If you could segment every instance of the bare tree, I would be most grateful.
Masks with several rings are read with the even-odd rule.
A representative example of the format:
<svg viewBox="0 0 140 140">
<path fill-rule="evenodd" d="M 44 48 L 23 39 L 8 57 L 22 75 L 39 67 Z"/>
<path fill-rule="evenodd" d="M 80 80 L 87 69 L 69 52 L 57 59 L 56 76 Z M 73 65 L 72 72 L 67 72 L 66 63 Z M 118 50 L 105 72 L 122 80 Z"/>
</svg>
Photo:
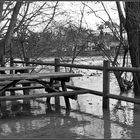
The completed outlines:
<svg viewBox="0 0 140 140">
<path fill-rule="evenodd" d="M 29 35 L 30 36 L 33 32 L 37 32 L 42 30 L 45 32 L 54 19 L 56 15 L 59 15 L 57 8 L 58 6 L 58 1 L 54 2 L 34 2 L 28 1 L 22 2 L 18 2 L 12 1 L 14 2 L 1 2 L 0 5 L 1 9 L 0 14 L 0 18 L 2 22 L 0 30 L 1 39 L 0 41 L 1 45 L 0 45 L 3 51 L 1 51 L 1 56 L 3 56 L 9 52 L 11 40 L 12 38 L 20 43 L 18 43 L 19 48 L 20 46 L 22 56 L 24 58 L 28 57 L 26 53 L 27 48 L 31 45 L 29 43 L 27 47 L 27 45 L 26 41 Z M 11 18 L 10 17 L 9 19 L 10 15 L 12 15 Z M 37 30 L 33 31 L 35 30 L 33 29 L 39 29 Z M 8 51 L 7 53 L 6 51 L 7 49 Z M 38 45 L 37 43 L 36 46 Z"/>
<path fill-rule="evenodd" d="M 1 42 L 0 47 L 1 45 L 1 50 L 2 54 L 1 52 L 1 59 L 0 57 L 1 61 L 1 65 L 4 65 L 4 60 L 5 50 L 8 46 L 9 47 L 11 40 L 14 29 L 14 27 L 16 24 L 18 14 L 22 4 L 22 2 L 16 2 L 15 6 L 14 6 L 12 15 L 10 21 L 8 28 L 8 29 L 5 36 Z"/>
<path fill-rule="evenodd" d="M 115 38 L 117 38 L 120 42 L 119 46 L 116 46 L 116 50 L 117 49 L 115 54 L 113 56 L 111 52 L 109 53 L 106 52 L 105 47 L 105 43 L 101 37 L 101 41 L 98 43 L 97 44 L 98 48 L 101 49 L 107 58 L 111 63 L 113 66 L 117 66 L 121 64 L 118 63 L 118 57 L 120 53 L 120 49 L 123 48 L 125 48 L 123 47 L 127 45 L 125 44 L 124 43 L 122 33 L 122 24 L 120 24 L 120 31 L 118 31 L 112 19 L 103 2 L 102 1 L 100 2 L 103 8 L 103 10 L 107 15 L 110 22 L 108 22 L 112 25 L 107 27 L 112 31 L 112 32 Z M 121 91 L 124 91 L 131 87 L 129 83 L 129 87 L 125 85 L 126 83 L 127 85 L 126 81 L 125 84 L 124 84 L 124 80 L 125 80 L 122 76 L 122 72 L 114 72 L 115 75 L 119 85 Z M 90 13 L 92 13 L 97 17 L 103 21 L 105 25 L 106 24 L 107 26 L 106 22 L 107 23 L 105 19 L 100 15 L 97 14 L 98 10 L 94 10 L 92 6 L 91 8 L 91 5 L 87 5 L 89 4 L 85 2 L 82 2 L 84 5 L 90 9 Z M 123 66 L 125 66 L 125 63 L 123 63 L 122 67 Z M 123 62 L 125 62 L 125 58 L 124 56 L 124 60 Z M 125 55 L 126 57 L 126 52 Z"/>
<path fill-rule="evenodd" d="M 133 67 L 139 67 L 140 65 L 140 40 L 139 42 L 140 36 L 140 6 L 140 2 L 127 2 L 123 3 L 125 4 L 124 10 L 122 8 L 120 4 L 120 2 L 116 2 L 117 7 L 118 9 L 120 20 L 123 25 L 123 26 L 127 32 L 129 47 L 128 47 L 130 54 L 131 62 Z M 140 77 L 139 73 L 133 73 L 134 89 L 134 93 L 135 91 L 136 95 L 139 95 L 140 87 Z M 124 15 L 123 12 L 123 10 L 124 11 Z"/>
</svg>

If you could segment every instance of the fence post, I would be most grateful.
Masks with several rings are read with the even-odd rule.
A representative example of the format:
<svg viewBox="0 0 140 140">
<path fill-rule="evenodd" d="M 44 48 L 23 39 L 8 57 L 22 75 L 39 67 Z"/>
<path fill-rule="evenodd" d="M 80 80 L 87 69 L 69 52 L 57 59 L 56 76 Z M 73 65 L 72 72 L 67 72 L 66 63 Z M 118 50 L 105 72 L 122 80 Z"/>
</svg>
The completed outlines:
<svg viewBox="0 0 140 140">
<path fill-rule="evenodd" d="M 29 66 L 29 63 L 27 62 L 30 62 L 30 58 L 25 58 L 25 65 L 28 66 Z M 28 72 L 30 70 L 27 70 L 27 74 Z"/>
<path fill-rule="evenodd" d="M 59 58 L 55 58 L 55 72 L 60 72 L 60 66 L 57 65 L 60 64 L 60 59 Z"/>
<path fill-rule="evenodd" d="M 29 109 L 31 105 L 30 104 L 30 100 L 23 100 L 23 105 L 24 103 L 23 110 L 28 110 Z M 28 89 L 23 89 L 23 94 L 25 95 L 29 95 L 29 91 L 31 90 Z M 24 59 L 25 62 L 25 66 L 29 66 L 28 62 L 30 61 L 30 58 L 25 57 L 27 58 Z M 23 88 L 24 87 L 32 85 L 29 83 L 22 83 Z M 22 73 L 27 73 L 31 72 L 27 69 L 26 69 L 22 71 L 20 72 Z"/>
<path fill-rule="evenodd" d="M 13 67 L 14 66 L 13 59 L 14 61 L 13 57 L 10 57 L 10 66 Z M 11 95 L 15 95 L 15 91 L 10 91 Z M 13 70 L 10 70 L 10 74 L 13 74 Z M 15 87 L 15 85 L 12 86 Z"/>
<path fill-rule="evenodd" d="M 29 66 L 28 62 L 31 60 L 29 58 L 25 58 L 25 65 L 28 66 Z M 24 95 L 28 95 L 29 94 L 29 90 L 28 89 L 24 89 L 26 90 L 22 90 L 24 91 Z M 30 72 L 29 69 L 26 69 L 21 72 L 25 73 L 29 73 Z M 30 86 L 30 83 L 25 83 L 23 84 L 21 85 L 23 86 Z"/>
<path fill-rule="evenodd" d="M 13 57 L 10 57 L 10 66 L 13 67 L 14 66 L 13 59 L 14 61 Z M 10 74 L 13 74 L 13 70 L 10 70 Z"/>
<path fill-rule="evenodd" d="M 110 66 L 110 62 L 106 60 L 104 60 L 103 65 L 103 107 L 104 109 L 108 109 L 109 107 L 109 97 L 108 99 L 106 95 L 109 94 L 110 88 L 110 75 L 108 69 Z"/>
<path fill-rule="evenodd" d="M 57 65 L 60 64 L 60 59 L 59 58 L 55 58 L 55 72 L 60 72 L 60 66 Z M 58 110 L 60 109 L 60 98 L 61 97 L 57 96 L 55 98 L 55 109 Z M 56 84 L 60 83 L 58 82 L 60 81 L 55 81 Z M 59 89 L 59 88 L 58 87 L 58 89 Z"/>
</svg>

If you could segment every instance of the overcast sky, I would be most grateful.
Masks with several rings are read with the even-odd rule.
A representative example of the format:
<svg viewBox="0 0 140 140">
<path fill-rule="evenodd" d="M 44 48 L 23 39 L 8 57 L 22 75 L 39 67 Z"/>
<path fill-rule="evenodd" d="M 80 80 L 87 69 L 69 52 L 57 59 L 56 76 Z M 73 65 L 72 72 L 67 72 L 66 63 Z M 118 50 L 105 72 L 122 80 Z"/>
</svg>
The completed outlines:
<svg viewBox="0 0 140 140">
<path fill-rule="evenodd" d="M 75 1 L 71 2 L 65 1 L 64 2 L 60 2 L 64 5 L 62 6 L 65 10 L 66 9 L 71 12 L 71 17 L 72 15 L 74 19 L 75 17 L 75 20 L 80 20 L 81 16 L 80 15 L 80 9 L 84 8 L 83 7 L 80 1 Z M 84 19 L 83 22 L 84 20 L 84 25 L 86 26 L 88 25 L 89 28 L 95 29 L 98 27 L 95 25 L 102 23 L 100 22 L 104 22 L 102 20 L 94 15 L 94 13 L 90 12 L 92 13 L 86 13 L 92 10 L 89 9 L 91 8 L 85 7 Z M 119 23 L 118 17 L 118 13 L 116 9 L 116 6 L 115 1 L 105 1 L 103 2 L 105 6 L 105 7 L 109 13 L 113 21 Z M 89 1 L 88 5 L 95 11 L 98 11 L 97 14 L 99 16 L 105 20 L 109 20 L 108 16 L 105 12 L 103 7 L 101 3 L 95 3 L 94 1 L 90 3 Z M 86 24 L 87 22 L 87 25 Z"/>
<path fill-rule="evenodd" d="M 95 30 L 97 29 L 97 25 L 101 25 L 99 24 L 103 23 L 103 19 L 104 21 L 109 21 L 109 18 L 106 12 L 105 11 L 103 6 L 99 0 L 99 2 L 91 1 L 86 1 L 86 2 L 86 4 L 89 6 L 85 6 L 84 11 L 84 16 L 83 20 L 82 25 L 83 26 L 87 28 Z M 66 23 L 67 23 L 68 20 L 72 20 L 76 25 L 76 26 L 80 26 L 81 14 L 80 10 L 83 9 L 83 5 L 82 2 L 85 2 L 85 1 L 64 1 L 59 1 L 59 12 L 61 11 L 65 11 L 65 17 L 63 14 L 58 16 L 56 16 L 54 20 L 61 24 L 62 25 Z M 113 21 L 119 24 L 118 12 L 117 10 L 115 1 L 103 1 L 103 3 L 110 16 Z M 45 24 L 44 25 L 40 25 L 38 28 L 34 28 L 34 31 L 36 31 L 44 28 Z M 100 17 L 96 17 L 92 10 L 96 11 L 97 16 L 99 16 Z M 45 18 L 44 16 L 43 18 Z M 102 19 L 100 19 L 101 17 Z"/>
</svg>

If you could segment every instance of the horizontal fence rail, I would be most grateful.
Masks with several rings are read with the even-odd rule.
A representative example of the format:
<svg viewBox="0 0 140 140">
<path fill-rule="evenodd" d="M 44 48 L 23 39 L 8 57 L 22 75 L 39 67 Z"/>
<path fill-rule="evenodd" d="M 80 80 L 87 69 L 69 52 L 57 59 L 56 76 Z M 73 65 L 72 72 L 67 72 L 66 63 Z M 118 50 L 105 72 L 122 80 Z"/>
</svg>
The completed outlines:
<svg viewBox="0 0 140 140">
<path fill-rule="evenodd" d="M 103 71 L 103 91 L 101 92 L 92 90 L 79 87 L 68 85 L 67 84 L 67 88 L 75 90 L 79 91 L 77 90 L 85 90 L 84 93 L 87 91 L 88 93 L 100 96 L 104 97 L 103 98 L 103 108 L 108 108 L 109 106 L 109 99 L 115 99 L 129 102 L 133 103 L 140 104 L 140 99 L 133 98 L 121 96 L 122 95 L 117 95 L 111 94 L 109 93 L 110 87 L 110 74 L 108 74 L 112 71 L 117 71 L 132 72 L 132 73 L 136 72 L 140 72 L 140 68 L 138 67 L 122 67 L 118 67 L 110 66 L 110 62 L 104 59 L 103 66 L 95 66 L 87 65 L 71 64 L 60 63 L 60 59 L 56 58 L 54 62 L 26 62 L 29 64 L 44 65 L 48 65 L 53 66 L 55 67 L 55 71 L 59 71 L 60 69 L 60 67 L 64 67 L 77 68 L 84 69 L 99 70 Z M 25 63 L 25 61 L 13 61 L 13 63 Z"/>
<path fill-rule="evenodd" d="M 138 67 L 126 67 L 128 68 L 124 67 L 109 67 L 108 70 L 111 71 L 119 71 L 132 72 L 140 72 L 140 68 Z"/>
<path fill-rule="evenodd" d="M 101 70 L 102 71 L 103 70 L 103 66 L 98 66 L 84 65 L 74 64 L 70 64 L 60 63 L 59 65 L 58 63 L 57 66 L 70 67 L 75 68 L 88 69 Z M 140 72 L 140 68 L 138 67 L 126 67 L 128 68 L 124 67 L 112 67 L 114 66 L 108 68 L 109 71 L 118 71 L 133 72 Z M 53 61 L 51 62 L 35 62 L 31 61 L 33 62 L 26 62 L 29 64 L 43 65 L 47 65 L 54 66 L 56 65 Z M 15 61 L 14 59 L 13 63 L 27 63 L 24 61 Z"/>
<path fill-rule="evenodd" d="M 110 94 L 105 95 L 109 98 L 120 100 L 134 103 L 140 104 L 140 99 L 136 99 L 128 97 L 124 96 L 126 97 L 120 95 L 118 96 L 119 95 Z M 103 93 L 101 92 L 88 89 L 85 89 L 89 91 L 89 93 L 100 96 L 103 96 Z M 85 88 L 76 87 L 76 86 L 67 85 L 67 88 L 77 90 L 84 90 Z"/>
<path fill-rule="evenodd" d="M 23 100 L 32 99 L 38 98 L 49 97 L 64 96 L 76 95 L 81 94 L 85 94 L 89 92 L 89 90 L 77 90 L 79 91 L 74 92 L 76 91 L 69 91 L 55 92 L 50 93 L 52 94 L 44 93 L 35 94 L 27 95 L 22 95 L 8 96 L 2 96 L 0 97 L 0 101 L 5 101 L 10 100 L 8 101 L 16 100 L 25 99 Z"/>
<path fill-rule="evenodd" d="M 59 66 L 68 67 L 75 68 L 88 69 L 99 70 L 103 70 L 103 66 L 96 66 L 86 65 L 72 64 L 68 64 L 62 63 L 56 64 L 53 62 L 26 62 L 29 64 L 43 65 L 57 66 L 55 65 Z M 25 61 L 13 61 L 13 63 L 25 63 Z"/>
<path fill-rule="evenodd" d="M 15 60 L 11 63 L 21 63 L 25 64 L 23 63 L 31 64 L 42 65 L 46 65 L 55 66 L 55 63 L 53 62 L 36 62 L 30 61 L 32 62 L 19 61 L 15 61 Z"/>
</svg>

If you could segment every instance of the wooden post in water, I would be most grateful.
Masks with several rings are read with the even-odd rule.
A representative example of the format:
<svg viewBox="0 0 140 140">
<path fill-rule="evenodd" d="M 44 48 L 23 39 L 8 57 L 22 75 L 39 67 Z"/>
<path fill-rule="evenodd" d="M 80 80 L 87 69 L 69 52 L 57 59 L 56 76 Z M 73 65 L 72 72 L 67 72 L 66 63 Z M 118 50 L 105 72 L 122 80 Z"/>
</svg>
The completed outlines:
<svg viewBox="0 0 140 140">
<path fill-rule="evenodd" d="M 55 72 L 60 72 L 60 66 L 57 65 L 60 64 L 60 59 L 59 58 L 55 58 Z M 58 110 L 60 109 L 60 98 L 61 97 L 57 96 L 55 98 L 55 109 Z M 56 81 L 55 80 L 56 84 L 60 82 Z"/>
<path fill-rule="evenodd" d="M 60 66 L 58 66 L 60 63 L 60 59 L 59 58 L 55 58 L 55 72 L 60 72 Z"/>
<path fill-rule="evenodd" d="M 30 100 L 23 100 L 23 110 L 27 110 L 30 111 L 28 110 L 30 107 Z M 29 95 L 29 89 L 24 89 L 23 92 L 24 95 Z M 28 58 L 23 59 L 25 60 L 25 66 L 29 66 L 28 62 L 31 60 Z M 29 69 L 27 69 L 22 71 L 20 72 L 22 73 L 29 73 Z M 25 87 L 23 86 L 27 87 L 25 86 L 30 86 L 30 83 L 23 83 L 22 86 Z"/>
<path fill-rule="evenodd" d="M 108 109 L 109 107 L 109 97 L 108 99 L 106 95 L 109 94 L 110 88 L 110 75 L 108 69 L 110 66 L 110 62 L 105 60 L 104 59 L 103 66 L 103 107 L 104 109 Z"/>
<path fill-rule="evenodd" d="M 14 66 L 13 59 L 14 61 L 13 57 L 10 57 L 10 65 L 11 67 Z M 10 73 L 13 73 L 13 71 L 10 71 Z"/>
<path fill-rule="evenodd" d="M 11 41 L 10 46 L 10 66 L 13 67 L 14 65 L 13 61 L 14 61 L 13 55 L 12 52 L 13 43 Z M 13 74 L 13 70 L 12 71 L 11 69 L 10 74 Z"/>
<path fill-rule="evenodd" d="M 28 63 L 30 59 L 29 58 L 25 58 L 25 65 L 28 66 L 30 65 Z M 29 95 L 29 89 L 25 89 L 24 91 L 23 89 L 24 95 Z M 24 69 L 26 70 L 21 71 L 21 73 L 29 73 L 29 69 Z M 23 87 L 26 86 L 30 86 L 30 83 L 23 83 L 22 85 Z"/>
<path fill-rule="evenodd" d="M 25 58 L 25 65 L 28 66 L 29 66 L 29 63 L 27 63 L 31 60 L 29 58 Z M 28 73 L 30 71 L 28 69 L 24 71 Z"/>
<path fill-rule="evenodd" d="M 13 61 L 13 57 L 11 55 L 10 60 L 10 66 L 13 67 L 14 65 Z M 11 95 L 15 95 L 15 91 L 10 91 Z M 14 73 L 13 70 L 10 70 L 10 74 L 13 74 Z M 12 86 L 15 87 L 15 85 Z"/>
</svg>

